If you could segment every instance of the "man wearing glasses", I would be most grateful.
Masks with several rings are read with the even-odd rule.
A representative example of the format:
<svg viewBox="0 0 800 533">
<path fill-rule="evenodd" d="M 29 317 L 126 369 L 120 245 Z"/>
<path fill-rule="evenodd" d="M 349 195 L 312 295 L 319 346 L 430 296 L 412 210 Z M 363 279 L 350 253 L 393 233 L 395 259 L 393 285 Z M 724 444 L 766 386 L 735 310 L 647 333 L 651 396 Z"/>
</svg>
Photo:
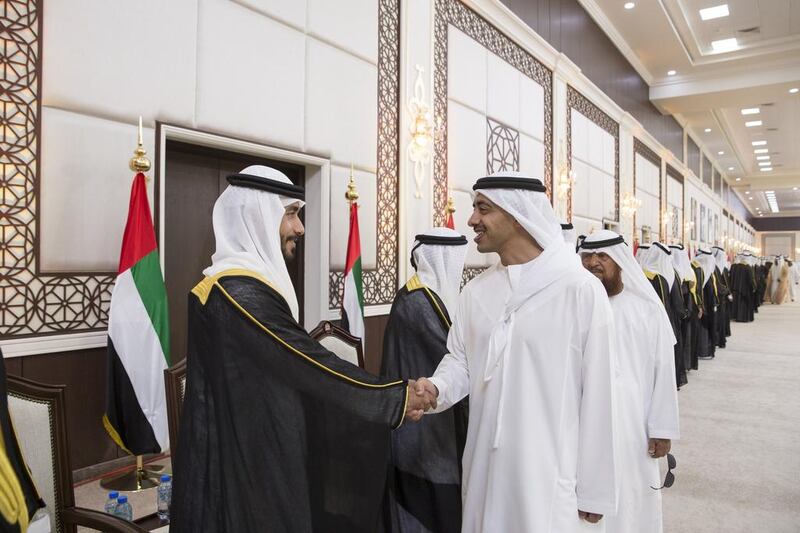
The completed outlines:
<svg viewBox="0 0 800 533">
<path fill-rule="evenodd" d="M 614 315 L 618 350 L 616 363 L 617 383 L 617 436 L 620 492 L 617 515 L 606 517 L 606 533 L 660 533 L 662 528 L 661 492 L 652 489 L 663 488 L 659 480 L 658 458 L 668 455 L 672 440 L 679 437 L 678 407 L 673 347 L 676 341 L 670 321 L 661 302 L 621 236 L 611 231 L 603 230 L 594 233 L 582 241 L 578 250 L 584 267 L 597 277 L 606 289 Z M 663 486 L 670 486 L 674 481 L 674 476 L 670 471 Z M 675 459 L 669 454 L 669 467 L 674 469 Z"/>
</svg>

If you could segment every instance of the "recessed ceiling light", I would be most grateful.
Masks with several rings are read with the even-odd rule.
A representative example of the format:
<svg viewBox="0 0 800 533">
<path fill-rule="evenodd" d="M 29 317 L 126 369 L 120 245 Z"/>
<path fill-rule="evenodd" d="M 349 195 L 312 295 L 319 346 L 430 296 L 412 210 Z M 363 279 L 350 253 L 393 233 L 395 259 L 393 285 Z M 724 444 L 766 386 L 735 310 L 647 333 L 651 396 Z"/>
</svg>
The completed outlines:
<svg viewBox="0 0 800 533">
<path fill-rule="evenodd" d="M 723 52 L 735 50 L 738 48 L 738 42 L 736 38 L 725 38 L 727 39 L 716 40 L 711 43 L 712 47 L 715 52 Z"/>
<path fill-rule="evenodd" d="M 718 151 L 718 155 L 724 155 L 725 152 L 723 151 Z"/>
<path fill-rule="evenodd" d="M 769 152 L 770 151 L 766 148 L 761 148 L 754 150 L 754 153 L 757 154 L 764 154 Z"/>
<path fill-rule="evenodd" d="M 791 88 L 789 91 L 790 94 L 795 94 L 799 92 L 800 92 L 800 88 L 798 88 L 794 87 L 796 88 Z"/>
<path fill-rule="evenodd" d="M 668 76 L 673 76 L 677 74 L 676 70 L 669 70 L 667 73 Z"/>
<path fill-rule="evenodd" d="M 729 172 L 730 171 L 733 171 L 734 169 L 734 167 L 728 167 Z"/>
<path fill-rule="evenodd" d="M 720 5 L 699 10 L 700 16 L 703 21 L 729 16 L 729 10 L 727 4 Z"/>
<path fill-rule="evenodd" d="M 741 179 L 742 178 L 738 177 L 734 180 L 738 182 L 739 181 L 741 181 Z"/>
<path fill-rule="evenodd" d="M 745 122 L 745 126 L 748 127 L 755 127 L 763 125 L 761 120 L 756 120 L 754 121 L 749 121 Z"/>
<path fill-rule="evenodd" d="M 757 141 L 752 141 L 752 146 L 763 146 L 767 144 L 767 141 L 765 140 L 759 140 Z"/>
<path fill-rule="evenodd" d="M 627 10 L 633 9 L 635 7 L 635 3 L 633 2 L 628 2 L 624 4 L 624 8 Z"/>
<path fill-rule="evenodd" d="M 762 161 L 758 162 L 758 165 L 763 167 L 767 166 L 771 166 L 772 163 L 768 161 Z"/>
<path fill-rule="evenodd" d="M 706 128 L 705 127 L 704 132 L 707 133 L 711 132 L 711 128 Z"/>
<path fill-rule="evenodd" d="M 741 113 L 742 115 L 746 115 L 759 114 L 760 112 L 760 108 L 756 107 L 754 108 L 747 108 L 741 109 Z"/>
<path fill-rule="evenodd" d="M 762 156 L 757 156 L 756 159 L 760 161 L 767 160 L 769 160 L 771 156 L 767 155 L 760 155 Z"/>
<path fill-rule="evenodd" d="M 760 170 L 763 172 L 765 172 L 772 171 L 772 167 L 762 167 Z"/>
<path fill-rule="evenodd" d="M 759 214 L 760 218 L 761 217 L 765 216 L 763 214 Z"/>
</svg>

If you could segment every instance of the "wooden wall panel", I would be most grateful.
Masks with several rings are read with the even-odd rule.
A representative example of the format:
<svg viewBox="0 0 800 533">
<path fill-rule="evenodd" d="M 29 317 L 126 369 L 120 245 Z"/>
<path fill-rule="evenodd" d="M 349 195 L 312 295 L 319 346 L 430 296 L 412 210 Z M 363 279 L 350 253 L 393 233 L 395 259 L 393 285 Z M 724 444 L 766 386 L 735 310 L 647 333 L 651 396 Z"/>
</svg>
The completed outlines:
<svg viewBox="0 0 800 533">
<path fill-rule="evenodd" d="M 662 115 L 649 100 L 649 87 L 577 0 L 504 0 L 504 4 L 556 49 L 564 53 L 579 67 L 585 75 L 620 106 L 632 115 L 664 146 L 680 159 L 683 154 L 683 129 L 671 116 Z"/>
</svg>

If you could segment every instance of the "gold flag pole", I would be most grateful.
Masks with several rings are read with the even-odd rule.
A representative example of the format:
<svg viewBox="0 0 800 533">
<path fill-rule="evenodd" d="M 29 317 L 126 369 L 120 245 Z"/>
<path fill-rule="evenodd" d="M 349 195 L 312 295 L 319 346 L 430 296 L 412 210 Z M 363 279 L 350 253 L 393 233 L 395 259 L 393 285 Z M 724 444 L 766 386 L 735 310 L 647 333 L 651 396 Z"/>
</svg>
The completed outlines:
<svg viewBox="0 0 800 533">
<path fill-rule="evenodd" d="M 162 465 L 149 465 L 145 469 L 143 455 L 136 455 L 136 466 L 134 470 L 103 479 L 100 484 L 104 489 L 116 491 L 135 492 L 159 486 L 160 473 L 165 469 Z M 143 143 L 142 117 L 139 115 L 137 147 L 134 151 L 134 155 L 129 162 L 129 169 L 135 172 L 147 173 L 151 168 L 151 162 L 147 156 Z"/>
<path fill-rule="evenodd" d="M 345 197 L 351 205 L 358 200 L 359 196 L 354 178 L 354 168 L 351 162 L 351 166 L 349 179 L 346 192 L 345 193 Z"/>
</svg>

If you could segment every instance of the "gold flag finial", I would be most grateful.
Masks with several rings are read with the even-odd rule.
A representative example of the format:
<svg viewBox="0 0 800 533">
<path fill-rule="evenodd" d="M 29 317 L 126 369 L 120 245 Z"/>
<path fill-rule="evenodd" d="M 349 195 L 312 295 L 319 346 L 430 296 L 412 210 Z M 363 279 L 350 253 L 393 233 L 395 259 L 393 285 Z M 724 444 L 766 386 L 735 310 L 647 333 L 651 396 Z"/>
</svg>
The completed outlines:
<svg viewBox="0 0 800 533">
<path fill-rule="evenodd" d="M 448 198 L 446 209 L 446 214 L 451 215 L 456 212 L 455 204 L 452 196 L 451 194 Z"/>
<path fill-rule="evenodd" d="M 345 193 L 345 197 L 351 204 L 357 201 L 359 197 L 356 187 L 354 176 L 353 164 L 351 163 L 350 175 L 347 187 L 347 191 Z"/>
<path fill-rule="evenodd" d="M 138 136 L 138 145 L 134 152 L 134 157 L 131 158 L 129 162 L 129 167 L 132 171 L 145 173 L 151 169 L 151 162 L 146 156 L 146 151 L 143 145 L 142 119 L 139 115 Z"/>
</svg>

